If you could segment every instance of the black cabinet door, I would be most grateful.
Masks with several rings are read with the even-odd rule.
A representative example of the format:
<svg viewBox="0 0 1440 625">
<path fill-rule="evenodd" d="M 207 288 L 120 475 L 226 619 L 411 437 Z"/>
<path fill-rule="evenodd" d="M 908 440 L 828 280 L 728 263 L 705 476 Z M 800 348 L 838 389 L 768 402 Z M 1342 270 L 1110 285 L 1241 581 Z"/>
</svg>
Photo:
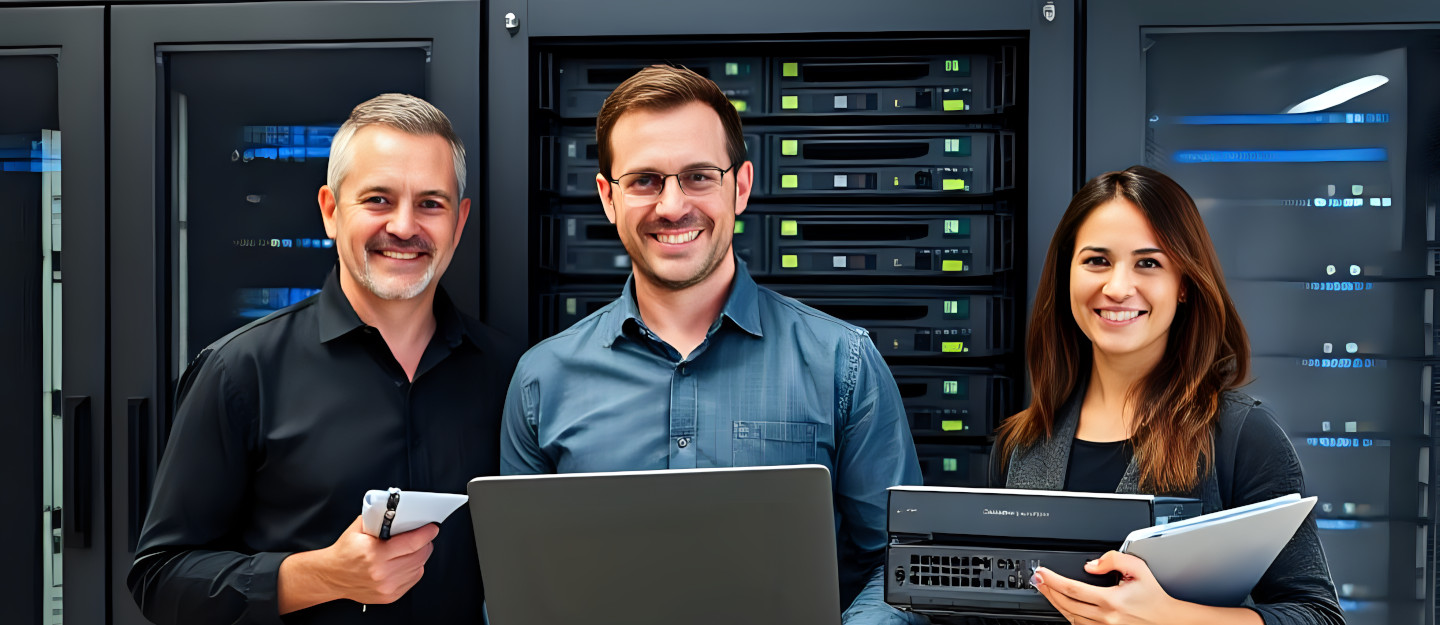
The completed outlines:
<svg viewBox="0 0 1440 625">
<path fill-rule="evenodd" d="M 1187 189 L 1200 207 L 1251 341 L 1253 382 L 1243 390 L 1271 406 L 1302 459 L 1308 495 L 1315 495 L 1319 534 L 1349 624 L 1433 623 L 1435 591 L 1434 417 L 1437 361 L 1434 325 L 1435 261 L 1439 247 L 1433 216 L 1440 197 L 1440 157 L 1433 148 L 1440 133 L 1440 92 L 1432 79 L 1440 69 L 1440 5 L 1382 0 L 1361 5 L 1341 2 L 1213 2 L 1204 6 L 1130 1 L 1091 2 L 1087 16 L 1084 170 L 1088 176 L 1141 163 L 1165 172 Z"/>
<path fill-rule="evenodd" d="M 14 552 L 0 579 L 0 595 L 10 621 L 38 623 L 103 622 L 106 608 L 84 590 L 104 587 L 108 573 L 105 567 L 103 468 L 91 460 L 84 443 L 104 440 L 105 427 L 92 411 L 105 400 L 104 234 L 106 220 L 103 159 L 103 9 L 102 8 L 0 8 L 0 84 L 7 95 L 0 104 L 0 212 L 4 268 L 0 280 L 7 301 L 0 316 L 1 383 L 7 402 L 5 436 L 0 439 L 0 468 L 8 477 Z"/>
<path fill-rule="evenodd" d="M 315 197 L 325 180 L 330 138 L 355 105 L 380 93 L 401 92 L 422 96 L 447 113 L 468 150 L 467 189 L 480 189 L 480 5 L 479 1 L 323 2 L 118 6 L 111 9 L 111 189 L 110 270 L 112 331 L 109 464 L 112 623 L 143 623 L 124 583 L 171 418 L 174 383 L 197 352 L 240 325 L 307 296 L 320 287 L 335 261 L 333 242 L 326 238 Z M 443 283 L 460 307 L 472 313 L 482 313 L 480 247 L 477 240 L 483 218 L 471 220 Z"/>
</svg>

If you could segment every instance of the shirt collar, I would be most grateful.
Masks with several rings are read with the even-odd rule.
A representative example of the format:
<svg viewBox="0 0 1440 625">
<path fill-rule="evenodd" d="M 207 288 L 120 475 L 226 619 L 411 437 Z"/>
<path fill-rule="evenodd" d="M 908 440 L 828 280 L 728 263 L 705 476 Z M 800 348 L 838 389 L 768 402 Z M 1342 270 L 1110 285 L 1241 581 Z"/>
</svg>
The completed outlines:
<svg viewBox="0 0 1440 625">
<path fill-rule="evenodd" d="M 759 287 L 750 275 L 745 260 L 735 256 L 736 270 L 726 302 L 721 312 L 720 321 L 728 319 L 743 331 L 758 338 L 763 337 L 758 306 Z M 634 275 L 632 271 L 625 284 L 616 308 L 609 317 L 601 322 L 605 324 L 604 336 L 609 340 L 603 346 L 609 348 L 616 339 L 623 336 L 627 326 L 632 323 L 637 327 L 643 326 L 635 296 Z M 721 323 L 716 323 L 707 334 L 713 334 Z"/>
<path fill-rule="evenodd" d="M 327 343 L 367 326 L 354 310 L 341 288 L 338 275 L 340 269 L 337 264 L 327 277 L 320 294 L 318 304 L 319 338 L 322 343 Z M 436 319 L 436 336 L 444 340 L 449 347 L 454 348 L 466 339 L 473 345 L 478 345 L 443 287 L 437 287 L 432 309 Z"/>
</svg>

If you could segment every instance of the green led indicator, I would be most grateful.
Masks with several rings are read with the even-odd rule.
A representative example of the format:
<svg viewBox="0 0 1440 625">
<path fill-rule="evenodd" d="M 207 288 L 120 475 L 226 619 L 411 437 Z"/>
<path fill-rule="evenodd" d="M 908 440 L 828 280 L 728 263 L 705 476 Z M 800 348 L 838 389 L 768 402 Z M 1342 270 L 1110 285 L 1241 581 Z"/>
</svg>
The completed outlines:
<svg viewBox="0 0 1440 625">
<path fill-rule="evenodd" d="M 798 188 L 798 175 L 792 174 L 784 174 L 781 178 L 781 188 Z"/>
<path fill-rule="evenodd" d="M 798 268 L 798 255 L 782 255 L 782 268 Z"/>
<path fill-rule="evenodd" d="M 971 137 L 960 137 L 958 138 L 944 139 L 944 151 L 947 156 L 969 156 L 971 153 Z"/>
<path fill-rule="evenodd" d="M 945 71 L 950 72 L 958 72 L 968 74 L 970 70 L 970 58 L 961 58 L 959 59 L 950 59 L 945 61 Z"/>
<path fill-rule="evenodd" d="M 958 395 L 959 391 L 959 387 L 958 380 L 945 380 L 943 383 L 943 394 L 948 395 Z"/>
<path fill-rule="evenodd" d="M 781 236 L 796 236 L 798 233 L 798 222 L 795 220 L 781 220 Z"/>
<path fill-rule="evenodd" d="M 741 221 L 735 221 L 734 234 L 743 234 L 745 230 L 745 223 Z"/>
<path fill-rule="evenodd" d="M 964 264 L 963 260 L 942 260 L 942 271 L 950 272 L 951 271 L 964 271 Z"/>
<path fill-rule="evenodd" d="M 945 314 L 958 314 L 959 302 L 955 300 L 944 301 L 943 308 Z"/>
<path fill-rule="evenodd" d="M 943 470 L 946 472 L 954 472 L 958 470 L 958 463 L 957 459 L 953 458 L 944 458 L 943 461 Z"/>
<path fill-rule="evenodd" d="M 783 77 L 798 77 L 798 63 L 792 62 L 787 62 L 782 64 L 782 73 Z"/>
<path fill-rule="evenodd" d="M 963 100 L 943 100 L 942 107 L 944 111 L 961 111 L 965 110 L 965 104 Z"/>
<path fill-rule="evenodd" d="M 725 74 L 728 76 L 735 76 L 739 74 L 739 64 L 732 62 L 727 62 L 725 65 Z"/>
<path fill-rule="evenodd" d="M 943 431 L 950 432 L 963 431 L 964 428 L 963 421 L 959 420 L 943 420 L 941 424 L 941 430 Z"/>
<path fill-rule="evenodd" d="M 943 230 L 944 234 L 960 234 L 960 219 L 948 219 L 944 221 L 944 228 Z"/>
<path fill-rule="evenodd" d="M 781 151 L 783 156 L 794 156 L 798 155 L 798 140 L 786 139 L 782 141 L 782 149 Z"/>
<path fill-rule="evenodd" d="M 798 109 L 798 96 L 782 96 L 782 109 Z"/>
<path fill-rule="evenodd" d="M 961 353 L 965 351 L 963 342 L 941 342 L 941 351 L 944 353 Z"/>
</svg>

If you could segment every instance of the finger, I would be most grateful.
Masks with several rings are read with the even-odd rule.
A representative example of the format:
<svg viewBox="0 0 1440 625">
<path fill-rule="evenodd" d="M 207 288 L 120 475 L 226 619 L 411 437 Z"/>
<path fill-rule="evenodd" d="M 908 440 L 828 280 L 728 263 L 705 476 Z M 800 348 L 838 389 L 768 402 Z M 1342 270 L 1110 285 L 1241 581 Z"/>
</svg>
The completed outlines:
<svg viewBox="0 0 1440 625">
<path fill-rule="evenodd" d="M 1077 601 L 1045 585 L 1036 586 L 1056 610 L 1069 622 L 1076 625 L 1101 623 L 1102 616 L 1101 609 L 1097 606 Z"/>
<path fill-rule="evenodd" d="M 1033 584 L 1038 592 L 1044 596 L 1066 621 L 1074 624 L 1083 622 L 1082 618 L 1067 609 L 1074 602 L 1042 583 Z"/>
<path fill-rule="evenodd" d="M 1096 574 L 1101 574 L 1114 571 L 1121 573 L 1123 579 L 1130 579 L 1149 578 L 1151 574 L 1147 564 L 1140 557 L 1115 551 L 1109 551 L 1097 559 L 1087 563 L 1085 568 L 1089 572 Z"/>
<path fill-rule="evenodd" d="M 1093 605 L 1100 603 L 1103 597 L 1100 592 L 1102 589 L 1089 584 L 1071 579 L 1044 567 L 1039 567 L 1035 572 L 1041 577 L 1043 584 L 1051 587 L 1051 589 L 1077 602 Z"/>
<path fill-rule="evenodd" d="M 411 553 L 432 542 L 438 534 L 439 529 L 437 524 L 428 524 L 419 528 L 401 534 L 393 535 L 388 541 L 391 550 L 397 554 Z"/>
</svg>

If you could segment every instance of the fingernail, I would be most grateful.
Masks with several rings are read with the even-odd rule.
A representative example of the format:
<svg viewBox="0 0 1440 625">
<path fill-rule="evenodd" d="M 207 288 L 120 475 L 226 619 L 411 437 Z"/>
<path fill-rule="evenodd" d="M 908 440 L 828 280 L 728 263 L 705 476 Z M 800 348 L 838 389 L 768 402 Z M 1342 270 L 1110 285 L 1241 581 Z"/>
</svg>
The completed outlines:
<svg viewBox="0 0 1440 625">
<path fill-rule="evenodd" d="M 1030 581 L 1033 586 L 1039 586 L 1043 584 L 1043 580 L 1039 571 L 1037 570 L 1031 575 Z"/>
<path fill-rule="evenodd" d="M 1092 565 L 1094 565 L 1098 563 L 1098 559 L 1093 559 L 1086 562 L 1087 566 Z"/>
</svg>

